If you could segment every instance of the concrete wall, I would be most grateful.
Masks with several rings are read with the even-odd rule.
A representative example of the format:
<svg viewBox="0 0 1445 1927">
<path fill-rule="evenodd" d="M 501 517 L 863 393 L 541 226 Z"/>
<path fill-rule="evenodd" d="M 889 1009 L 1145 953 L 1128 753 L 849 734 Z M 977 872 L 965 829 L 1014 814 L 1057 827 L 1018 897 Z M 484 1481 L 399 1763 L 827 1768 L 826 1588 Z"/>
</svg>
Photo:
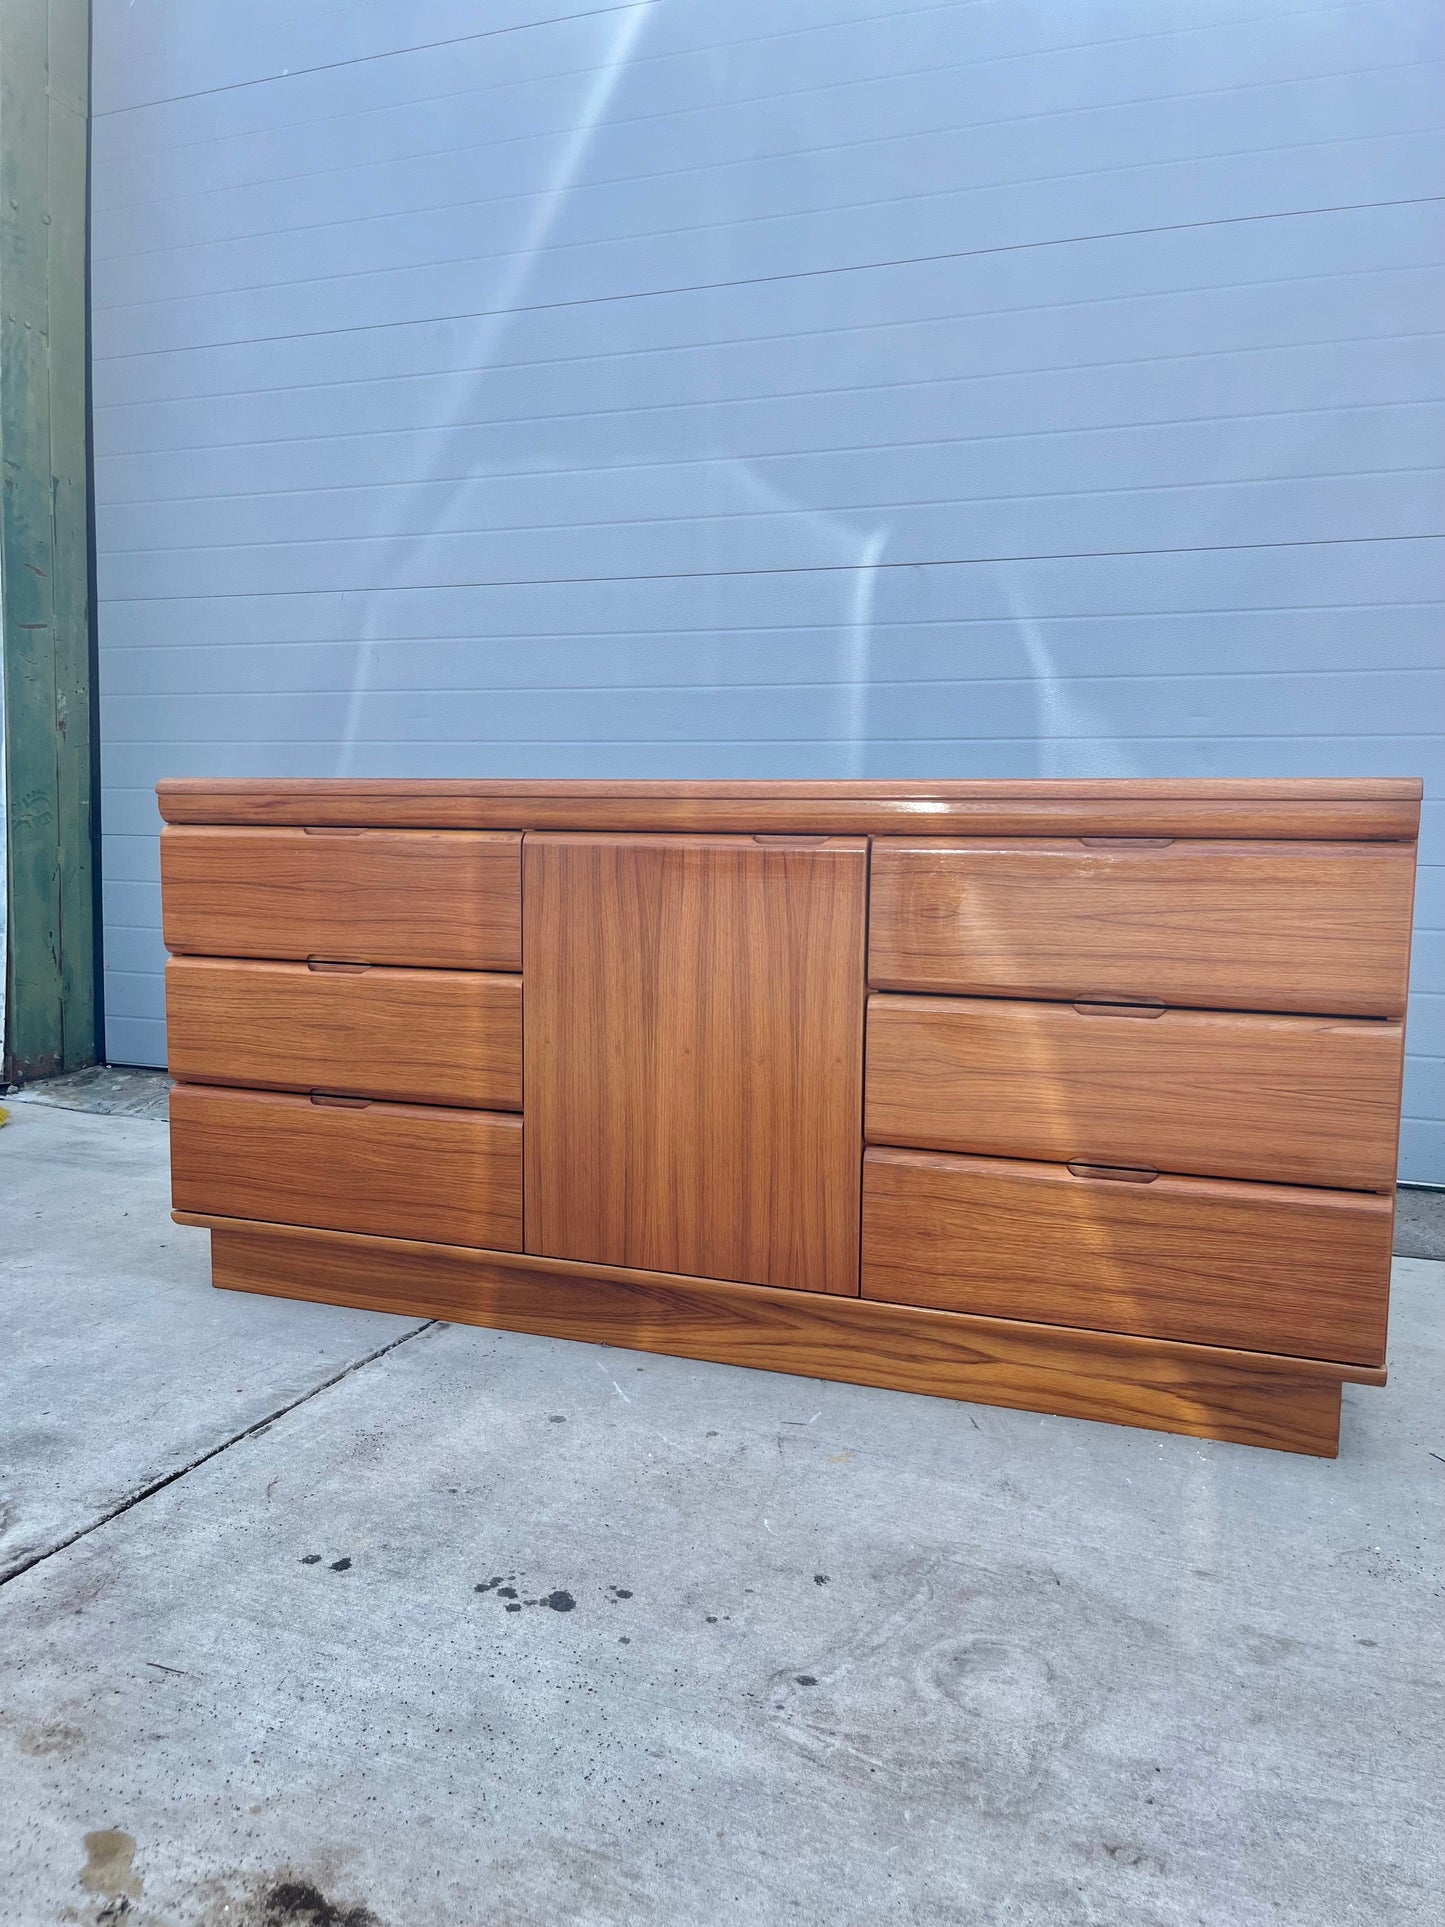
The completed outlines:
<svg viewBox="0 0 1445 1927">
<path fill-rule="evenodd" d="M 680 0 L 572 11 L 551 0 L 458 0 L 359 0 L 343 11 L 203 0 L 95 0 L 94 339 L 111 1057 L 157 1063 L 163 1054 L 154 780 L 165 774 L 1416 774 L 1443 794 L 1442 489 L 1441 11 L 1436 0 L 1322 7 L 1279 0 L 973 0 Z M 1445 1182 L 1445 805 L 1428 803 L 1404 1173 Z"/>
</svg>

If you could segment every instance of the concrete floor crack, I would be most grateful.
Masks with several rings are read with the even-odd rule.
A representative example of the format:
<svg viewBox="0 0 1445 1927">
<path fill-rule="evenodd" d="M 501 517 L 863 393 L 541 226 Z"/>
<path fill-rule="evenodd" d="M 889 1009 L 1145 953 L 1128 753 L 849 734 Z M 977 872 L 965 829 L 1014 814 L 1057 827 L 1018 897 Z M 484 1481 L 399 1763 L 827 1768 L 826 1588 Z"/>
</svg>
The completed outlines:
<svg viewBox="0 0 1445 1927">
<path fill-rule="evenodd" d="M 0 1574 L 1 1588 L 151 1498 L 236 1445 L 263 1432 L 274 1423 L 357 1372 L 427 1332 L 443 1321 L 430 1319 L 347 1364 L 323 1380 L 192 1458 L 187 1463 L 145 1483 L 77 1530 L 21 1560 Z"/>
</svg>

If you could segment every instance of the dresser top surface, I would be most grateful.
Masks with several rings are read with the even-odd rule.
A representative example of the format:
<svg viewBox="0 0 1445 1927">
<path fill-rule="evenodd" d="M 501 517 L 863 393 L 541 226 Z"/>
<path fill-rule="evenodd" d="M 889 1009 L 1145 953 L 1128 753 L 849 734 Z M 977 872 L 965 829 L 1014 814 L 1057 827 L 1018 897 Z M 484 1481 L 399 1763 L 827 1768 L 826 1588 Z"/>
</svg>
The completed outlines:
<svg viewBox="0 0 1445 1927">
<path fill-rule="evenodd" d="M 1007 835 L 1090 834 L 1411 839 L 1417 834 L 1422 782 L 1418 779 L 1003 779 L 895 780 L 333 779 L 171 779 L 156 786 L 161 814 L 171 824 L 315 827 L 550 829 L 908 834 L 947 832 Z"/>
</svg>

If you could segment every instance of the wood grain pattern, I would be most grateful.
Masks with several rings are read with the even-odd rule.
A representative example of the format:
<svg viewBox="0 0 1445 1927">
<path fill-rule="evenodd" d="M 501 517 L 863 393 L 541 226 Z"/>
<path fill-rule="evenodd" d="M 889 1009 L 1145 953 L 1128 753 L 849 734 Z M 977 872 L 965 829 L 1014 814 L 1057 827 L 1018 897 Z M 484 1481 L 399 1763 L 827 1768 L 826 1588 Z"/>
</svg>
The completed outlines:
<svg viewBox="0 0 1445 1927">
<path fill-rule="evenodd" d="M 520 967 L 520 837 L 512 833 L 204 828 L 166 828 L 161 839 L 164 940 L 169 951 L 195 954 L 304 960 L 309 957 L 383 964 L 505 971 Z"/>
<path fill-rule="evenodd" d="M 1179 1010 L 1129 1014 L 1107 1007 L 980 998 L 875 995 L 869 999 L 865 1120 L 869 1142 L 1024 1159 L 1148 1166 L 1160 1171 L 1389 1191 L 1394 1184 L 1403 1029 L 1395 1022 Z"/>
<path fill-rule="evenodd" d="M 515 1115 L 385 1103 L 319 1104 L 300 1096 L 178 1084 L 171 1093 L 172 1188 L 175 1209 L 512 1251 L 521 1246 L 522 1121 Z"/>
<path fill-rule="evenodd" d="M 874 1148 L 865 1156 L 862 1292 L 869 1299 L 1166 1339 L 1372 1364 L 1384 1359 L 1393 1201 L 1375 1195 L 1164 1176 L 1144 1184 L 1075 1176 L 1063 1166 Z"/>
<path fill-rule="evenodd" d="M 1062 999 L 1158 1000 L 1166 1004 L 1367 1016 L 1401 1016 L 1405 1003 L 1414 866 L 1410 847 L 1344 843 L 1170 842 L 1162 846 L 1019 838 L 989 842 L 887 841 L 874 851 L 870 928 L 870 982 L 878 988 Z"/>
<path fill-rule="evenodd" d="M 1411 839 L 1417 836 L 1422 785 L 1418 779 L 1165 779 L 881 781 L 603 781 L 292 779 L 177 779 L 158 785 L 161 813 L 169 823 L 312 824 L 600 831 L 748 833 L 773 830 L 882 835 L 952 831 L 990 835 L 1156 834 L 1245 838 Z"/>
<path fill-rule="evenodd" d="M 1335 1451 L 1342 1379 L 1382 1382 L 1391 1214 L 1389 1197 L 1320 1186 L 1391 1185 L 1418 781 L 518 782 L 484 781 L 180 782 L 160 786 L 174 1069 L 173 1138 L 177 1217 L 214 1224 L 217 1283 L 1308 1451 Z M 884 988 L 870 1003 L 869 1134 L 943 1148 L 862 1150 L 864 980 Z M 517 976 L 521 958 L 525 865 L 527 1126 L 498 1107 L 521 1104 Z M 1099 999 L 1172 1006 L 1150 1018 L 1098 1010 Z M 870 960 L 865 832 L 876 836 Z M 863 1292 L 859 1293 L 859 1204 L 866 1206 Z"/>
<path fill-rule="evenodd" d="M 1292 1360 L 1232 1353 L 751 1286 L 634 1274 L 621 1277 L 548 1261 L 232 1222 L 213 1225 L 213 1275 L 216 1286 L 458 1322 L 1146 1428 L 1325 1456 L 1337 1452 L 1341 1372 Z"/>
<path fill-rule="evenodd" d="M 534 1253 L 856 1295 L 867 854 L 861 839 L 794 847 L 737 839 L 529 835 L 525 846 L 527 1248 Z"/>
<path fill-rule="evenodd" d="M 469 1108 L 520 1110 L 522 1099 L 521 1045 L 522 983 L 518 975 L 365 966 L 312 967 L 305 964 L 176 956 L 169 960 L 165 975 L 169 1070 L 183 1081 L 339 1093 Z"/>
</svg>

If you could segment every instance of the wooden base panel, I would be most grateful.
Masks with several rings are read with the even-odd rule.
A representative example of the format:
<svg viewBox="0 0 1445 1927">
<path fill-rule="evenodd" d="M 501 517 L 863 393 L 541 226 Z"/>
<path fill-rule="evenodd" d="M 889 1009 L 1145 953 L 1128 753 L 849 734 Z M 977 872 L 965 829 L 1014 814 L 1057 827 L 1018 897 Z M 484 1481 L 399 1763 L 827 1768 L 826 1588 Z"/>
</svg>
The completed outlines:
<svg viewBox="0 0 1445 1927">
<path fill-rule="evenodd" d="M 213 1283 L 224 1288 L 497 1328 L 1330 1457 L 1337 1454 L 1342 1378 L 1383 1383 L 1383 1372 L 959 1314 L 793 1291 L 389 1239 L 175 1213 L 178 1222 L 205 1225 L 212 1230 Z"/>
</svg>

